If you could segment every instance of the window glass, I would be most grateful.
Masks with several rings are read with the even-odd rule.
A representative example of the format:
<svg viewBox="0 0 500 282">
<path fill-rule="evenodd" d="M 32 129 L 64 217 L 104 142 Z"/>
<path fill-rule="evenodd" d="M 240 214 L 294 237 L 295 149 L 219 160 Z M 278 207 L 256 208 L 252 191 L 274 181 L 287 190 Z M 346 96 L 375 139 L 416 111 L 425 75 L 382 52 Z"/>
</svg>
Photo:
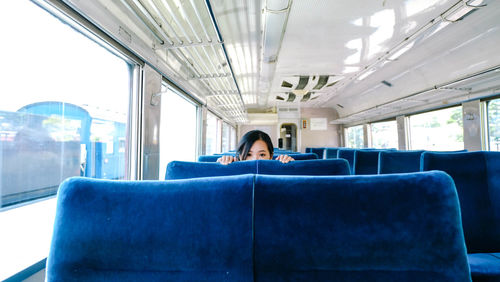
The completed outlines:
<svg viewBox="0 0 500 282">
<path fill-rule="evenodd" d="M 346 130 L 346 147 L 353 148 L 363 148 L 364 144 L 363 140 L 364 136 L 363 131 L 363 127 L 364 126 L 360 125 L 359 126 L 349 127 Z"/>
<path fill-rule="evenodd" d="M 489 151 L 500 151 L 500 99 L 495 99 L 497 100 L 492 100 L 487 102 L 488 125 L 488 129 Z"/>
<path fill-rule="evenodd" d="M 464 150 L 462 111 L 462 107 L 460 106 L 425 113 L 416 115 L 410 116 L 410 139 L 411 149 L 416 150 L 426 150 L 443 151 Z"/>
<path fill-rule="evenodd" d="M 162 91 L 164 93 L 161 97 L 161 104 L 160 153 L 160 171 L 159 175 L 160 179 L 164 179 L 167 164 L 171 161 L 175 160 L 182 161 L 196 161 L 197 131 L 197 106 L 183 97 L 176 91 L 163 85 Z"/>
<path fill-rule="evenodd" d="M 377 148 L 381 148 L 385 149 L 390 148 L 398 148 L 398 143 L 397 124 L 395 120 L 391 121 L 372 123 L 371 125 L 372 147 Z"/>
<path fill-rule="evenodd" d="M 230 130 L 231 126 L 225 122 L 222 122 L 222 152 L 228 152 L 230 149 L 230 134 L 231 134 Z"/>
<path fill-rule="evenodd" d="M 206 128 L 206 134 L 205 153 L 206 155 L 210 155 L 218 152 L 217 149 L 217 127 L 218 121 L 217 117 L 209 112 L 207 113 Z"/>
<path fill-rule="evenodd" d="M 0 10 L 0 31 L 2 38 L 0 53 L 6 55 L 2 57 L 2 62 L 6 67 L 0 69 L 2 80 L 0 87 L 1 102 L 0 107 L 0 175 L 1 207 L 54 194 L 62 180 L 71 176 L 83 176 L 112 179 L 123 179 L 127 177 L 126 162 L 128 137 L 127 130 L 133 65 L 108 50 L 105 42 L 97 43 L 45 11 L 30 1 L 9 1 L 6 7 Z"/>
<path fill-rule="evenodd" d="M 237 143 L 236 130 L 234 127 L 230 127 L 230 150 L 236 150 Z"/>
</svg>

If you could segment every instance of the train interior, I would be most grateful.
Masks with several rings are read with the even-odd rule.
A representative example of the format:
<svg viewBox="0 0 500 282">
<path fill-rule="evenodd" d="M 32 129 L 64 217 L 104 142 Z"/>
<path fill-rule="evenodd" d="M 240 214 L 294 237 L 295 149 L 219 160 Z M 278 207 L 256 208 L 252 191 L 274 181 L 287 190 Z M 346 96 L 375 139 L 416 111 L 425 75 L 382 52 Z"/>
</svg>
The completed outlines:
<svg viewBox="0 0 500 282">
<path fill-rule="evenodd" d="M 177 230 L 162 226 L 159 232 L 187 232 L 186 239 L 195 252 L 207 251 L 192 247 L 203 243 L 221 248 L 220 261 L 208 263 L 188 279 L 239 280 L 265 279 L 332 280 L 333 271 L 344 282 L 358 276 L 339 272 L 346 269 L 379 268 L 361 279 L 395 279 L 369 251 L 393 259 L 388 266 L 402 268 L 423 263 L 420 279 L 464 280 L 485 281 L 500 281 L 500 192 L 497 177 L 500 166 L 500 20 L 500 0 L 378 0 L 374 1 L 282 0 L 229 1 L 223 0 L 24 0 L 6 2 L 0 12 L 1 52 L 6 67 L 0 70 L 2 80 L 0 121 L 0 281 L 49 281 L 73 277 L 60 267 L 80 254 L 78 247 L 74 257 L 66 258 L 61 252 L 74 252 L 67 244 L 54 249 L 65 234 L 99 232 L 98 218 L 105 220 L 107 215 L 96 208 L 95 217 L 75 216 L 74 223 L 89 226 L 87 230 L 72 227 L 60 210 L 79 215 L 81 206 L 69 206 L 73 193 L 85 185 L 98 208 L 106 205 L 92 189 L 106 185 L 122 189 L 112 201 L 121 207 L 129 197 L 143 198 L 153 192 L 149 186 L 177 191 L 178 183 L 185 183 L 188 191 L 174 195 L 173 207 L 184 201 L 200 218 Z M 269 134 L 276 155 L 287 154 L 297 159 L 289 166 L 285 184 L 305 188 L 308 180 L 318 185 L 314 193 L 277 191 L 273 194 L 256 190 L 284 184 L 268 174 L 283 175 L 284 165 L 257 161 L 221 169 L 214 162 L 223 154 L 234 154 L 241 136 L 254 129 Z M 292 228 L 315 230 L 312 222 L 324 212 L 338 224 L 321 222 L 330 237 L 310 232 L 331 248 L 344 248 L 349 241 L 328 241 L 346 235 L 329 231 L 344 223 L 341 213 L 356 215 L 351 224 L 343 225 L 346 233 L 359 235 L 358 220 L 391 205 L 378 220 L 370 217 L 372 237 L 360 236 L 359 253 L 369 257 L 364 265 L 340 253 L 328 254 L 306 237 L 295 237 Z M 223 216 L 235 212 L 227 224 L 249 223 L 250 232 L 214 223 L 229 245 L 234 235 L 244 238 L 229 247 L 208 235 L 204 242 L 189 231 L 200 226 L 207 212 Z M 182 256 L 183 250 L 176 244 L 172 255 L 125 261 L 135 270 L 157 268 L 171 276 L 151 272 L 146 276 L 113 276 L 113 279 L 187 279 L 161 267 Z M 227 201 L 227 210 L 198 209 L 206 203 L 199 196 L 216 197 L 200 188 L 207 185 L 196 177 L 212 177 Z M 412 231 L 408 238 L 394 232 L 390 254 L 365 242 L 400 227 Z M 309 259 L 307 248 L 287 249 L 287 244 L 269 237 L 281 234 L 293 244 L 306 244 L 317 259 Z M 366 211 L 356 208 L 356 201 L 344 187 L 362 190 Z M 110 244 L 96 243 L 103 250 L 82 254 L 100 263 Z M 186 259 L 173 267 L 198 270 L 196 262 Z M 132 252 L 154 252 L 154 248 L 139 242 Z M 231 198 L 229 186 L 241 184 L 240 198 Z M 430 246 L 418 236 L 418 225 L 428 227 L 421 233 L 437 245 Z M 278 196 L 291 201 L 273 207 L 268 200 Z M 240 257 L 233 266 L 224 265 L 236 249 Z M 428 183 L 426 195 L 414 194 L 419 183 Z M 162 212 L 153 208 L 150 225 L 162 225 L 156 217 Z M 94 274 L 72 278 L 97 280 L 112 277 Z M 144 193 L 137 197 L 127 184 L 130 180 Z M 398 274 L 400 281 L 415 280 L 411 272 Z M 56 203 L 59 187 L 64 187 L 65 202 Z M 301 198 L 317 199 L 317 206 L 299 203 Z M 413 259 L 397 260 L 402 254 L 405 245 Z M 368 181 L 380 191 L 379 196 L 362 185 Z M 169 194 L 160 194 L 157 204 L 171 201 Z M 406 184 L 398 199 L 391 188 L 402 188 L 398 181 Z M 291 224 L 283 229 L 268 227 L 282 221 Z M 123 225 L 117 227 L 116 234 L 133 233 Z M 430 201 L 426 211 L 412 200 Z M 344 210 L 330 207 L 325 198 L 338 203 Z M 139 210 L 148 206 L 138 200 L 131 205 Z M 417 209 L 414 217 L 401 216 L 411 208 Z M 296 260 L 275 262 L 300 252 Z M 324 269 L 332 272 L 308 274 L 310 269 Z M 388 223 L 395 224 L 383 231 L 374 228 Z M 133 213 L 116 216 L 124 223 Z M 253 173 L 254 179 L 242 176 L 214 177 Z M 187 219 L 177 216 L 170 219 L 179 224 Z M 294 225 L 293 218 L 304 219 L 304 225 Z M 345 264 L 330 264 L 334 255 Z M 327 186 L 338 185 L 344 188 L 331 192 Z M 444 191 L 432 198 L 432 188 Z M 409 173 L 392 178 L 379 175 Z M 219 273 L 220 264 L 232 270 Z M 449 230 L 449 244 L 441 241 Z M 216 237 L 215 227 L 205 233 Z M 73 176 L 85 178 L 63 182 Z M 110 256 L 120 260 L 120 251 Z M 432 211 L 443 215 L 430 218 Z M 281 257 L 271 249 L 282 250 Z M 133 219 L 128 224 L 143 224 Z"/>
</svg>

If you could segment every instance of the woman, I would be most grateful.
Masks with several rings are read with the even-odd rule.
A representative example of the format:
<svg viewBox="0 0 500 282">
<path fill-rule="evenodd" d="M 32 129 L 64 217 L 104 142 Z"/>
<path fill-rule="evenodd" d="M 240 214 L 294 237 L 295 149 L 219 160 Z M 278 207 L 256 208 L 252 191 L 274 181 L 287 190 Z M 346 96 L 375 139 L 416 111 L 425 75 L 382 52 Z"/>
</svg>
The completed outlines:
<svg viewBox="0 0 500 282">
<path fill-rule="evenodd" d="M 259 130 L 253 130 L 246 133 L 239 142 L 236 156 L 225 155 L 221 157 L 216 161 L 224 165 L 241 160 L 271 160 L 273 156 L 273 145 L 271 140 L 269 136 L 265 133 Z M 283 163 L 287 163 L 294 160 L 293 158 L 287 155 L 280 155 L 275 158 Z"/>
</svg>

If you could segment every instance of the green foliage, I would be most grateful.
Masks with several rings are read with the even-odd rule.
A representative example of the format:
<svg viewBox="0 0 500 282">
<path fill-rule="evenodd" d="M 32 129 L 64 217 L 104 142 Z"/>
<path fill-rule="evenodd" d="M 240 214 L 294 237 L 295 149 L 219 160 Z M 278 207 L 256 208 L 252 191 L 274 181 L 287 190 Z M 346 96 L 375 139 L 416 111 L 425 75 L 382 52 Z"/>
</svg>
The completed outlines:
<svg viewBox="0 0 500 282">
<path fill-rule="evenodd" d="M 500 101 L 496 100 L 488 102 L 488 125 L 490 141 L 493 144 L 489 144 L 492 146 L 496 143 L 500 143 Z"/>
<path fill-rule="evenodd" d="M 458 107 L 454 109 L 448 121 L 447 120 L 447 124 L 457 123 L 460 127 L 463 127 L 462 109 L 461 107 L 460 107 Z"/>
</svg>

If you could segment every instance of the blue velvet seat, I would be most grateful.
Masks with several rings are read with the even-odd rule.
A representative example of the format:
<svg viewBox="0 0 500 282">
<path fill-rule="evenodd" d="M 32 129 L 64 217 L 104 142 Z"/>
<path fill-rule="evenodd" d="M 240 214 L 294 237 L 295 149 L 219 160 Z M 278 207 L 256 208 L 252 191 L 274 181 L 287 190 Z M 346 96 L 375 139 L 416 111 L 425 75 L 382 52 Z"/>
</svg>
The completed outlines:
<svg viewBox="0 0 500 282">
<path fill-rule="evenodd" d="M 470 281 L 464 241 L 456 192 L 451 177 L 441 172 L 409 174 L 332 177 L 274 176 L 256 176 L 254 203 L 255 276 L 257 281 Z"/>
<path fill-rule="evenodd" d="M 483 152 L 443 153 L 423 152 L 421 159 L 422 170 L 441 170 L 446 172 L 454 179 L 460 202 L 465 239 L 471 265 L 471 272 L 473 280 L 494 281 L 500 281 L 500 239 L 500 152 Z"/>
<path fill-rule="evenodd" d="M 318 158 L 317 154 L 313 153 L 284 153 L 292 157 L 296 160 L 305 160 L 318 159 Z M 218 158 L 219 158 L 223 155 L 202 155 L 198 157 L 198 162 L 216 162 Z M 284 154 L 280 152 L 276 152 L 273 157 L 276 158 L 276 156 Z"/>
<path fill-rule="evenodd" d="M 411 172 L 416 172 L 420 171 L 420 162 L 421 154 L 425 151 L 421 150 L 409 151 L 404 151 L 389 150 L 380 152 L 379 157 L 378 170 L 378 174 L 402 173 Z"/>
<path fill-rule="evenodd" d="M 59 190 L 56 216 L 52 243 L 47 262 L 47 281 L 253 281 L 252 230 L 253 175 L 171 181 L 113 181 L 79 178 L 73 178 L 62 183 Z"/>
<path fill-rule="evenodd" d="M 166 180 L 175 179 L 182 179 L 199 177 L 222 176 L 253 173 L 251 174 L 296 175 L 349 175 L 350 171 L 347 161 L 339 159 L 334 159 L 330 160 L 310 160 L 291 162 L 284 164 L 278 161 L 272 160 L 242 161 L 224 165 L 218 163 L 198 162 L 191 162 L 173 161 L 168 164 L 165 177 Z"/>
<path fill-rule="evenodd" d="M 322 159 L 324 158 L 324 154 L 325 148 L 311 148 L 310 152 L 313 153 L 314 153 L 319 157 L 317 158 Z"/>
<path fill-rule="evenodd" d="M 378 169 L 379 153 L 386 150 L 370 149 L 363 149 L 359 150 L 356 150 L 354 154 L 354 161 L 353 168 L 354 166 L 353 174 L 359 175 L 374 174 L 378 174 Z"/>
<path fill-rule="evenodd" d="M 326 159 L 337 158 L 338 156 L 338 152 L 339 148 L 325 148 L 324 157 Z"/>
<path fill-rule="evenodd" d="M 286 154 L 297 160 L 309 160 L 322 159 L 315 153 L 294 153 L 290 154 Z"/>
<path fill-rule="evenodd" d="M 57 206 L 52 242 L 47 262 L 46 276 L 49 281 L 470 281 L 456 192 L 450 177 L 440 171 L 411 174 L 356 176 L 294 176 L 244 175 L 165 181 L 116 181 L 81 178 L 72 178 L 62 183 L 58 193 Z"/>
<path fill-rule="evenodd" d="M 421 154 L 426 151 L 422 150 L 408 151 L 402 151 L 388 150 L 379 153 L 379 174 L 400 173 L 412 172 L 416 172 L 420 171 Z M 468 150 L 460 150 L 458 151 L 427 151 L 430 152 L 447 154 L 452 153 L 465 152 Z"/>
<path fill-rule="evenodd" d="M 347 148 L 339 148 L 338 153 L 338 158 L 346 159 L 348 162 L 350 166 L 350 169 L 353 174 L 354 170 L 354 154 L 356 150 L 357 149 Z"/>
</svg>

